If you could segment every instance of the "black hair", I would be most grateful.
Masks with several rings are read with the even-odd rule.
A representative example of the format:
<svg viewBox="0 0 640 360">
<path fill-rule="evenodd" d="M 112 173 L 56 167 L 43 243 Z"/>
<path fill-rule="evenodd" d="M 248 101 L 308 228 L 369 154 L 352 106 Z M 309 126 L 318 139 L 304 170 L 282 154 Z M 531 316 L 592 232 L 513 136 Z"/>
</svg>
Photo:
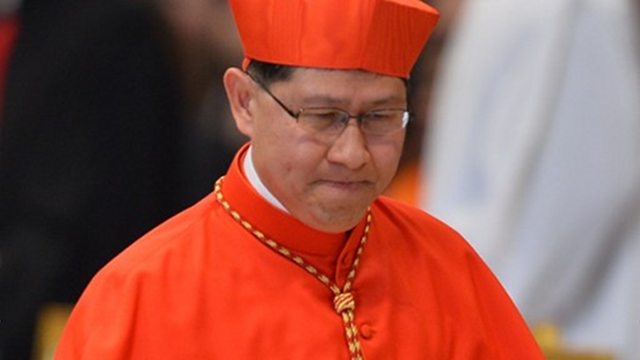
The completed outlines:
<svg viewBox="0 0 640 360">
<path fill-rule="evenodd" d="M 257 61 L 252 59 L 247 69 L 247 72 L 263 85 L 268 87 L 270 85 L 275 82 L 288 80 L 292 76 L 293 72 L 297 67 Z"/>
</svg>

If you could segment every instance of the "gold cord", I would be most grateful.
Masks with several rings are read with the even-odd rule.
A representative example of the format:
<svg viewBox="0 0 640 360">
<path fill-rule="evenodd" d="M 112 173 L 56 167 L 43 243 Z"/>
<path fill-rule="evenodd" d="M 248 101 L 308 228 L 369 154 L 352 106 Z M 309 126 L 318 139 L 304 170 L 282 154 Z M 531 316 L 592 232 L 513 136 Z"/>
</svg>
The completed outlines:
<svg viewBox="0 0 640 360">
<path fill-rule="evenodd" d="M 344 285 L 342 289 L 321 272 L 298 255 L 275 241 L 267 237 L 261 232 L 253 227 L 253 225 L 243 219 L 238 212 L 232 209 L 229 203 L 225 200 L 221 190 L 221 184 L 224 178 L 222 177 L 216 181 L 214 192 L 217 200 L 226 211 L 239 223 L 257 239 L 277 253 L 296 264 L 328 287 L 334 295 L 334 307 L 337 313 L 342 317 L 347 343 L 352 360 L 364 360 L 358 336 L 358 330 L 356 325 L 354 312 L 355 308 L 355 301 L 353 293 L 351 289 L 365 244 L 367 240 L 372 218 L 370 210 L 367 211 L 365 228 L 358 247 L 356 255 Z"/>
</svg>

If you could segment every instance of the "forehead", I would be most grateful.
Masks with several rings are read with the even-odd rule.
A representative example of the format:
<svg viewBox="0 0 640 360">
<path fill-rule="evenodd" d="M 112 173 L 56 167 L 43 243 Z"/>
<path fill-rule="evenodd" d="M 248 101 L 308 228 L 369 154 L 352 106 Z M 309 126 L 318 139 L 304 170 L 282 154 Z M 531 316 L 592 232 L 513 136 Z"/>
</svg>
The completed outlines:
<svg viewBox="0 0 640 360">
<path fill-rule="evenodd" d="M 286 87 L 303 99 L 326 98 L 335 99 L 341 102 L 350 102 L 350 100 L 359 100 L 371 102 L 390 101 L 405 102 L 407 95 L 406 81 L 398 77 L 377 74 L 360 70 L 349 70 L 302 68 L 295 68 L 287 80 L 273 84 L 273 87 Z"/>
</svg>

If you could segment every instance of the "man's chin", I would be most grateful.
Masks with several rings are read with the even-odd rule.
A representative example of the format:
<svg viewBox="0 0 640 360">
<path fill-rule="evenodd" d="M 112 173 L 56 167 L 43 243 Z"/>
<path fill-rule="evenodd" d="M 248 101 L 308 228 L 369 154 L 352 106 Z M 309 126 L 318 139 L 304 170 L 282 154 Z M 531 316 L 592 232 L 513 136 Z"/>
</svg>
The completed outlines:
<svg viewBox="0 0 640 360">
<path fill-rule="evenodd" d="M 365 215 L 369 204 L 357 206 L 353 202 L 349 203 L 341 203 L 337 204 L 333 203 L 328 203 L 324 204 L 319 211 L 314 214 L 314 220 L 317 225 L 313 227 L 321 228 L 321 230 L 329 232 L 341 232 L 350 230 L 358 224 Z"/>
</svg>

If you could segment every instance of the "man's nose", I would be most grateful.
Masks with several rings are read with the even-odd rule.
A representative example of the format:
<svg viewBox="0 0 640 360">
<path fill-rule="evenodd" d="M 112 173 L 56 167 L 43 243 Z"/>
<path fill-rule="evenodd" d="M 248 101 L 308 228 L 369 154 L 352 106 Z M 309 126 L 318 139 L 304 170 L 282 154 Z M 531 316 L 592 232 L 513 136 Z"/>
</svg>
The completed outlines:
<svg viewBox="0 0 640 360">
<path fill-rule="evenodd" d="M 367 146 L 366 138 L 361 129 L 357 117 L 351 117 L 348 121 L 344 128 L 332 143 L 327 155 L 329 162 L 342 164 L 350 169 L 357 169 L 365 165 L 370 159 L 370 155 Z"/>
</svg>

